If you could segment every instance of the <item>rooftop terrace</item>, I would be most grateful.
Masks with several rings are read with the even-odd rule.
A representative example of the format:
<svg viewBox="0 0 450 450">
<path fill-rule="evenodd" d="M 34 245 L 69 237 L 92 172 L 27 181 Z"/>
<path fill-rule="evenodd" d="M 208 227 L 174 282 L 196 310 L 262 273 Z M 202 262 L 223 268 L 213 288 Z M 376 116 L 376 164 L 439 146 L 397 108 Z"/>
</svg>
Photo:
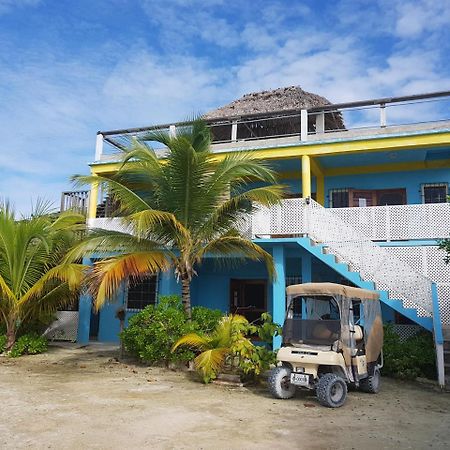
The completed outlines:
<svg viewBox="0 0 450 450">
<path fill-rule="evenodd" d="M 408 134 L 426 134 L 435 132 L 450 131 L 450 90 L 417 95 L 374 99 L 347 103 L 331 104 L 325 98 L 303 91 L 299 88 L 292 87 L 250 95 L 209 113 L 204 116 L 211 129 L 212 139 L 212 151 L 217 152 L 306 145 L 313 143 L 376 138 Z M 189 121 L 144 127 L 104 131 L 98 131 L 95 158 L 96 163 L 110 162 L 116 160 L 120 151 L 129 148 L 134 138 L 164 155 L 164 149 L 147 140 L 148 131 L 163 130 L 175 135 L 178 128 L 189 126 Z M 297 96 L 293 101 L 292 97 L 293 93 Z M 285 109 L 293 105 L 295 109 Z M 277 97 L 275 102 L 271 95 Z"/>
</svg>

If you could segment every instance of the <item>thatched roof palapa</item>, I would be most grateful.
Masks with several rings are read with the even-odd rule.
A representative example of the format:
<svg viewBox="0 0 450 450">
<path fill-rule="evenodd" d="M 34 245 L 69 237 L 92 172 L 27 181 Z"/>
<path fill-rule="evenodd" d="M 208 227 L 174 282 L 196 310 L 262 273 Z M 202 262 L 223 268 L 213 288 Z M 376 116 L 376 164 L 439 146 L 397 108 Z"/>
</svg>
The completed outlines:
<svg viewBox="0 0 450 450">
<path fill-rule="evenodd" d="M 300 121 L 298 117 L 300 110 L 332 105 L 332 103 L 322 96 L 305 91 L 296 85 L 288 87 L 247 94 L 236 100 L 204 115 L 206 121 L 226 121 L 232 119 L 239 119 L 246 122 L 238 127 L 238 139 L 246 139 L 266 137 L 283 136 L 300 133 Z M 325 130 L 345 129 L 341 114 L 338 110 L 325 113 Z M 213 126 L 214 140 L 224 140 L 229 139 L 229 130 L 222 126 Z M 312 133 L 315 129 L 315 115 L 310 115 L 308 128 Z"/>
</svg>

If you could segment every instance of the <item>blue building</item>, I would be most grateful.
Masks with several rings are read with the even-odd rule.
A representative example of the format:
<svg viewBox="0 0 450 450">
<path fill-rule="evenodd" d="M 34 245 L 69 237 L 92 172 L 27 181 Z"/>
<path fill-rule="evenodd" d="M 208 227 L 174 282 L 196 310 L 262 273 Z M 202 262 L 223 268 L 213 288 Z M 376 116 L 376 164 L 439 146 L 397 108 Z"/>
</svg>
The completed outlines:
<svg viewBox="0 0 450 450">
<path fill-rule="evenodd" d="M 275 282 L 270 280 L 263 264 L 249 262 L 234 270 L 221 269 L 209 258 L 202 264 L 192 285 L 192 303 L 242 314 L 253 320 L 265 311 L 269 311 L 277 322 L 282 323 L 285 309 L 285 286 L 312 281 L 330 281 L 381 291 L 384 321 L 393 323 L 402 336 L 408 336 L 423 328 L 434 334 L 441 385 L 445 380 L 444 366 L 450 364 L 449 354 L 444 352 L 444 339 L 450 326 L 450 272 L 444 261 L 445 254 L 438 247 L 439 240 L 449 236 L 450 208 L 447 198 L 450 179 L 450 122 L 448 118 L 450 92 L 335 104 L 295 87 L 247 95 L 206 115 L 213 137 L 212 152 L 222 155 L 232 152 L 249 151 L 270 162 L 290 191 L 281 204 L 271 208 L 261 209 L 252 216 L 245 233 L 273 255 L 278 276 Z M 115 313 L 120 304 L 126 308 L 128 317 L 155 301 L 158 295 L 181 293 L 181 288 L 172 273 L 166 272 L 150 277 L 136 286 L 124 287 L 116 302 L 106 306 L 96 315 L 91 309 L 92 299 L 85 295 L 80 299 L 77 340 L 117 341 L 119 328 Z M 113 174 L 118 168 L 117 150 L 149 131 L 151 127 L 98 132 L 95 159 L 90 166 L 92 174 Z M 93 186 L 90 192 L 63 193 L 63 207 L 87 206 L 89 196 L 88 222 L 91 227 L 116 229 L 121 226 L 117 219 L 108 218 L 110 206 L 107 198 Z M 179 123 L 156 126 L 175 134 Z"/>
</svg>

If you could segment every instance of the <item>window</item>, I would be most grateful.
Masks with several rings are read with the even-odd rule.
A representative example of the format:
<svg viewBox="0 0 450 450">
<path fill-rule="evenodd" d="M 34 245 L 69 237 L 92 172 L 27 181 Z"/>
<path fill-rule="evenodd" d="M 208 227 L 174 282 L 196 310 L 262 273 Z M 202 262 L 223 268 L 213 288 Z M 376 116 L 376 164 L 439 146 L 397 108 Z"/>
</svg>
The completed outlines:
<svg viewBox="0 0 450 450">
<path fill-rule="evenodd" d="M 448 189 L 448 183 L 436 183 L 434 184 L 422 184 L 422 203 L 444 203 L 447 201 Z"/>
<path fill-rule="evenodd" d="M 127 297 L 127 309 L 138 310 L 142 310 L 148 305 L 156 303 L 157 285 L 157 275 L 152 275 L 147 277 L 140 281 L 135 282 L 131 280 L 129 282 Z"/>
<path fill-rule="evenodd" d="M 334 208 L 347 207 L 349 206 L 349 190 L 347 189 L 332 189 L 329 194 L 330 206 Z"/>
</svg>

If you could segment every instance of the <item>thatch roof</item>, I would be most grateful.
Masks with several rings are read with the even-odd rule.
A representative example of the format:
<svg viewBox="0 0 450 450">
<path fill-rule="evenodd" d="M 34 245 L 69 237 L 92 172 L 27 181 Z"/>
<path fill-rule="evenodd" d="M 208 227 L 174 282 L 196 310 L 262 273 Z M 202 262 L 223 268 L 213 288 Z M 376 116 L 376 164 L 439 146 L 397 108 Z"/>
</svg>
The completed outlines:
<svg viewBox="0 0 450 450">
<path fill-rule="evenodd" d="M 300 110 L 333 105 L 326 98 L 303 90 L 297 85 L 283 88 L 247 94 L 229 104 L 209 112 L 203 116 L 205 120 L 222 123 L 230 123 L 230 119 L 236 119 L 241 118 L 241 123 L 238 127 L 237 140 L 296 135 L 300 134 Z M 332 108 L 325 113 L 325 131 L 345 129 L 342 114 L 337 110 Z M 230 133 L 229 126 L 217 124 L 212 128 L 213 141 L 225 141 L 230 139 Z M 316 128 L 316 117 L 313 112 L 308 118 L 308 131 L 314 133 Z"/>
<path fill-rule="evenodd" d="M 323 97 L 306 91 L 297 86 L 292 86 L 276 89 L 246 94 L 242 97 L 230 103 L 215 110 L 209 112 L 204 116 L 206 120 L 222 119 L 275 112 L 298 110 L 330 105 L 330 101 Z"/>
</svg>

